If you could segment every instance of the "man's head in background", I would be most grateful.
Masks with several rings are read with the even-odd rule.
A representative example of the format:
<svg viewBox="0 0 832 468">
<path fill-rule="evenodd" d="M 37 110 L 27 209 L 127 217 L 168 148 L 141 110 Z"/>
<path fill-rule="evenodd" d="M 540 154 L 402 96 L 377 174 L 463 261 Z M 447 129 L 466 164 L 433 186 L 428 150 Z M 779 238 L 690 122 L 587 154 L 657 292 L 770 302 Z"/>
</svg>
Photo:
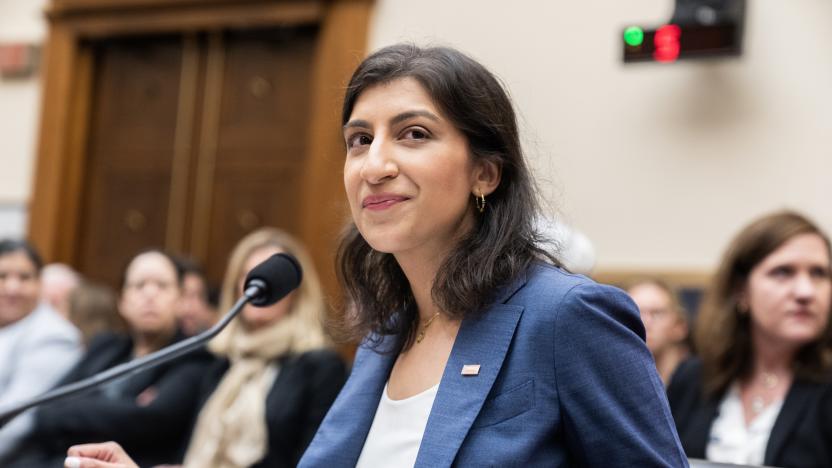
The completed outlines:
<svg viewBox="0 0 832 468">
<path fill-rule="evenodd" d="M 69 297 L 73 290 L 77 288 L 81 281 L 81 275 L 67 265 L 60 263 L 51 263 L 42 268 L 40 277 L 41 285 L 41 291 L 40 296 L 42 300 L 50 305 L 66 319 L 69 315 Z"/>
<path fill-rule="evenodd" d="M 42 265 L 42 261 L 40 256 L 33 246 L 23 240 L 5 239 L 0 241 L 0 327 L 8 326 L 26 317 L 36 308 L 39 301 L 40 283 L 39 276 Z"/>
</svg>

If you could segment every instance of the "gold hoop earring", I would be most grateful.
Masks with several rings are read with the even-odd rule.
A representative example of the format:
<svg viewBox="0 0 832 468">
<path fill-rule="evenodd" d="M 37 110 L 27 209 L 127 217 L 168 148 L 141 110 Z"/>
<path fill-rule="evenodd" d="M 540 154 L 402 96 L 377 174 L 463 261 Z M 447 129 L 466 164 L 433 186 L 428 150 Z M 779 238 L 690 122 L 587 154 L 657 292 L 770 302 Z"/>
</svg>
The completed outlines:
<svg viewBox="0 0 832 468">
<path fill-rule="evenodd" d="M 481 190 L 479 196 L 475 196 L 475 200 L 476 206 L 479 212 L 482 213 L 484 212 L 486 204 L 486 200 L 484 195 Z"/>
</svg>

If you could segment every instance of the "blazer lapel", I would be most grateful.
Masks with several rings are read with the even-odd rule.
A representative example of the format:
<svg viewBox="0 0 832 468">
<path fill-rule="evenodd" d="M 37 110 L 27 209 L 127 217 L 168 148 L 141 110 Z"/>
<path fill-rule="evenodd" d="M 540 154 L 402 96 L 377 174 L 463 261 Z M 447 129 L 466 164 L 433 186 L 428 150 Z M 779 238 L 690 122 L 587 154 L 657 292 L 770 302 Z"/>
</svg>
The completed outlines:
<svg viewBox="0 0 832 468">
<path fill-rule="evenodd" d="M 444 371 L 422 440 L 416 462 L 414 467 L 439 467 L 451 465 L 461 445 L 478 414 L 500 370 L 524 307 L 497 303 L 476 317 L 463 320 Z M 524 277 L 505 289 L 498 302 L 506 301 L 525 281 Z M 477 375 L 461 375 L 463 366 L 472 364 L 480 366 Z"/>
<path fill-rule="evenodd" d="M 364 349 L 360 350 L 351 375 L 326 417 L 311 445 L 316 446 L 328 454 L 326 458 L 318 459 L 312 456 L 314 466 L 355 466 L 363 448 L 365 440 L 373 421 L 384 387 L 398 352 L 380 354 L 376 352 Z M 338 447 L 337 452 L 330 451 L 330 447 Z M 385 342 L 378 349 L 385 349 Z"/>
<path fill-rule="evenodd" d="M 806 411 L 813 400 L 812 395 L 815 389 L 816 385 L 809 382 L 795 380 L 792 385 L 785 399 L 778 416 L 771 431 L 768 442 L 764 459 L 764 464 L 769 465 L 773 465 L 777 460 L 787 441 L 788 436 L 793 433 L 795 428 L 802 419 Z"/>
<path fill-rule="evenodd" d="M 685 441 L 690 445 L 686 447 L 688 452 L 688 456 L 696 458 L 705 458 L 706 449 L 711 427 L 718 414 L 720 400 L 713 398 L 702 399 L 702 405 L 699 409 L 695 410 L 691 417 L 691 422 L 688 426 L 689 428 L 684 436 L 691 437 Z M 697 392 L 702 390 L 697 388 Z M 684 434 L 680 434 L 681 438 Z"/>
</svg>

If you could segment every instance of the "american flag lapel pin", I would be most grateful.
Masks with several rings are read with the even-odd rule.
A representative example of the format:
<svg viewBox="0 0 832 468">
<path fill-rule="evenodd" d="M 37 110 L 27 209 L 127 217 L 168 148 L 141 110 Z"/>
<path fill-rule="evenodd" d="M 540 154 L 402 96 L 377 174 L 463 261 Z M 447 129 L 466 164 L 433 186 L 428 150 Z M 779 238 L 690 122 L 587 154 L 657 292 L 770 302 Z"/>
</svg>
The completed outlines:
<svg viewBox="0 0 832 468">
<path fill-rule="evenodd" d="M 461 375 L 466 376 L 478 376 L 480 369 L 480 364 L 467 364 L 462 366 Z"/>
</svg>

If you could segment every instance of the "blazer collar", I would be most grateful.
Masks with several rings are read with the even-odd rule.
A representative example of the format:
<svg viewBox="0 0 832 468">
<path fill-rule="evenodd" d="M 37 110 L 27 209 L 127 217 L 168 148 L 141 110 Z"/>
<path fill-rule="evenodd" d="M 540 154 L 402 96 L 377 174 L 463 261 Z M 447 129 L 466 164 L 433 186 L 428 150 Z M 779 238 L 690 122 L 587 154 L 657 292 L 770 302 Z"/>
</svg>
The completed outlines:
<svg viewBox="0 0 832 468">
<path fill-rule="evenodd" d="M 390 351 L 391 347 L 396 341 L 394 337 L 384 337 L 376 350 L 361 349 L 353 365 L 352 374 L 337 399 L 349 402 L 349 407 L 340 412 L 329 412 L 338 421 L 333 421 L 332 426 L 340 429 L 327 434 L 329 442 L 342 448 L 342 453 L 338 453 L 339 459 L 351 460 L 353 465 L 357 462 L 376 413 L 382 393 L 398 354 L 398 350 Z"/>
<path fill-rule="evenodd" d="M 503 304 L 526 283 L 526 275 L 522 275 L 507 287 L 501 289 L 494 297 L 498 300 L 483 313 L 475 318 L 463 320 L 442 378 L 417 457 L 416 466 L 450 466 L 462 442 L 476 417 L 498 374 L 523 308 Z M 340 447 L 337 459 L 351 462 L 353 466 L 358 460 L 374 418 L 382 393 L 399 352 L 391 347 L 396 341 L 394 337 L 384 337 L 378 348 L 382 353 L 364 349 L 360 350 L 353 367 L 353 372 L 337 400 L 349 402 L 349 407 L 339 411 L 330 411 L 326 419 L 332 419 L 329 425 L 324 424 L 316 437 L 327 445 Z M 459 372 L 464 364 L 481 364 L 478 376 L 463 377 Z M 328 431 L 329 427 L 342 428 L 337 431 Z"/>
<path fill-rule="evenodd" d="M 795 428 L 802 420 L 813 400 L 812 396 L 817 390 L 819 384 L 800 380 L 795 380 L 788 392 L 770 434 L 763 463 L 770 466 L 776 463 L 787 441 L 788 436 L 794 432 Z"/>
<path fill-rule="evenodd" d="M 496 295 L 497 301 L 481 314 L 463 320 L 444 371 L 423 436 L 415 466 L 420 467 L 450 466 L 483 405 L 499 373 L 523 310 L 522 306 L 503 304 L 527 282 L 524 274 Z M 480 365 L 477 375 L 461 375 L 463 365 Z"/>
<path fill-rule="evenodd" d="M 686 442 L 691 445 L 685 447 L 690 457 L 704 459 L 706 451 L 708 439 L 713 422 L 718 416 L 721 398 L 707 397 L 702 396 L 702 405 L 691 413 L 691 422 L 688 424 L 690 437 Z M 696 391 L 701 391 L 701 388 L 697 388 Z M 680 433 L 680 438 L 684 435 Z"/>
<path fill-rule="evenodd" d="M 499 289 L 492 304 L 504 304 L 518 291 L 527 283 L 527 272 L 522 272 L 506 286 Z M 532 269 L 536 268 L 539 266 L 533 265 L 529 268 Z M 489 313 L 487 309 L 485 313 Z"/>
</svg>

